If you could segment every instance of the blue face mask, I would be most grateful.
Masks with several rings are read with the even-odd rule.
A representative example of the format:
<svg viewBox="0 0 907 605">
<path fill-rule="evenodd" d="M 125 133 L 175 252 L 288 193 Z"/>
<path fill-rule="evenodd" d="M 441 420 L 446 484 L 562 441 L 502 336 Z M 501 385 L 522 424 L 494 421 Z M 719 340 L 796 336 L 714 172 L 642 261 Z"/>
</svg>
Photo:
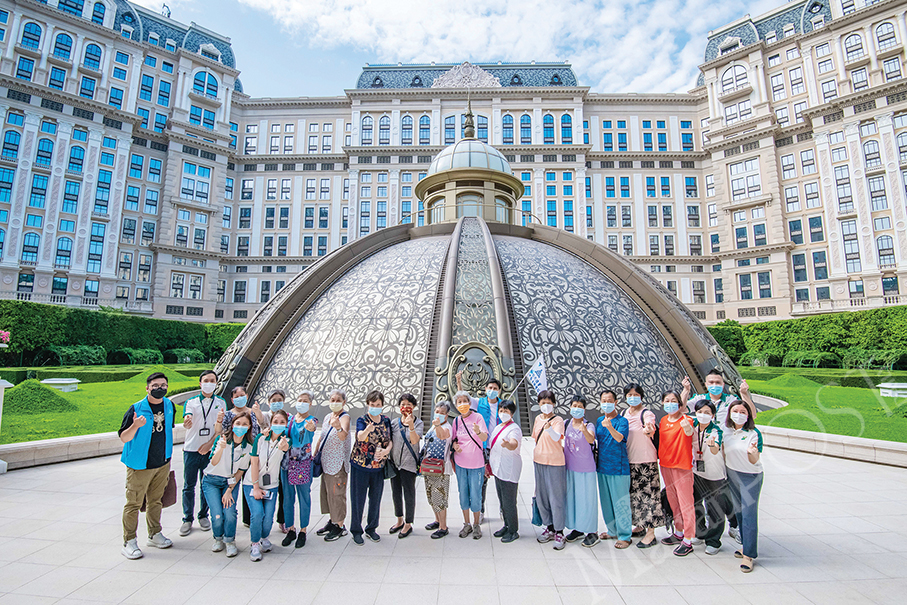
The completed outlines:
<svg viewBox="0 0 907 605">
<path fill-rule="evenodd" d="M 310 403 L 303 401 L 298 401 L 295 405 L 296 411 L 301 414 L 304 414 L 308 412 L 310 408 Z"/>
<path fill-rule="evenodd" d="M 442 413 L 434 413 L 434 418 L 438 420 L 440 423 L 444 423 L 445 419 L 446 419 L 447 415 Z"/>
<path fill-rule="evenodd" d="M 232 401 L 235 407 L 242 408 L 246 406 L 247 400 L 247 396 L 243 395 L 245 396 L 234 397 Z"/>
<path fill-rule="evenodd" d="M 606 402 L 601 404 L 601 408 L 604 413 L 608 414 L 612 413 L 615 409 L 615 403 L 613 402 Z"/>
<path fill-rule="evenodd" d="M 234 426 L 232 431 L 235 436 L 243 437 L 248 431 L 250 427 L 242 426 Z"/>
<path fill-rule="evenodd" d="M 489 389 L 486 391 L 487 397 L 490 400 L 495 400 L 498 398 L 499 394 L 498 390 Z"/>
<path fill-rule="evenodd" d="M 285 433 L 286 429 L 286 425 L 272 425 L 270 428 L 271 432 L 277 435 L 281 435 Z"/>
<path fill-rule="evenodd" d="M 279 411 L 283 409 L 284 407 L 284 402 L 282 401 L 274 401 L 270 403 L 270 410 L 273 412 Z"/>
<path fill-rule="evenodd" d="M 711 395 L 716 396 L 720 396 L 723 392 L 724 387 L 721 385 L 712 385 L 708 387 L 708 391 Z"/>
<path fill-rule="evenodd" d="M 570 413 L 572 417 L 578 419 L 583 417 L 585 413 L 585 408 L 571 407 L 570 409 Z"/>
<path fill-rule="evenodd" d="M 679 407 L 679 403 L 671 401 L 673 402 L 667 402 L 663 403 L 664 411 L 669 414 L 672 414 L 678 411 Z"/>
<path fill-rule="evenodd" d="M 642 400 L 640 396 L 629 396 L 626 398 L 629 406 L 633 407 L 637 406 L 641 404 Z"/>
<path fill-rule="evenodd" d="M 374 416 L 380 416 L 383 409 L 383 407 L 373 407 L 369 406 L 368 411 L 369 415 Z"/>
</svg>

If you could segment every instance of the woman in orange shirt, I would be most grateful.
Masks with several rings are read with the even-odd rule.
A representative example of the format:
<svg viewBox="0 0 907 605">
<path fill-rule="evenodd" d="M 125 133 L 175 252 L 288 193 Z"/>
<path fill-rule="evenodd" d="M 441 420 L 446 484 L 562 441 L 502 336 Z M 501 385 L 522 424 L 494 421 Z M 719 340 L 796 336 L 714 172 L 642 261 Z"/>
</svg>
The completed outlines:
<svg viewBox="0 0 907 605">
<path fill-rule="evenodd" d="M 674 533 L 661 541 L 666 545 L 677 545 L 673 553 L 678 556 L 686 556 L 693 551 L 691 540 L 695 534 L 696 523 L 693 492 L 692 451 L 693 425 L 680 409 L 680 395 L 674 391 L 667 391 L 662 396 L 663 407 L 667 415 L 661 419 L 659 427 L 659 436 L 658 457 L 669 503 L 674 515 Z"/>
</svg>

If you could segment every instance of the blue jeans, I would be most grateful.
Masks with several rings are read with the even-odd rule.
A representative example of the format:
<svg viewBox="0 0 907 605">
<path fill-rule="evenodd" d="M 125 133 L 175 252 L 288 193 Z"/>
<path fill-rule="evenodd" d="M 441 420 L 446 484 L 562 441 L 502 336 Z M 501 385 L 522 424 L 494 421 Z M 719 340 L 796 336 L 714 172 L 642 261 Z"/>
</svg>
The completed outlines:
<svg viewBox="0 0 907 605">
<path fill-rule="evenodd" d="M 458 465 L 456 468 L 456 473 L 459 496 L 460 507 L 462 511 L 470 510 L 476 513 L 481 512 L 482 506 L 482 491 L 484 480 L 484 467 L 472 469 L 467 469 Z"/>
<path fill-rule="evenodd" d="M 306 529 L 310 521 L 311 507 L 311 482 L 300 485 L 294 485 L 290 484 L 287 471 L 281 468 L 280 475 L 280 479 L 281 487 L 284 492 L 284 523 L 287 528 L 295 526 L 294 510 L 297 498 L 299 502 L 299 516 L 300 522 L 299 527 L 301 531 Z"/>
<path fill-rule="evenodd" d="M 727 468 L 727 483 L 733 507 L 737 517 L 742 545 L 742 551 L 745 556 L 755 559 L 758 553 L 757 547 L 758 533 L 758 503 L 763 481 L 763 473 L 746 473 L 738 472 Z"/>
<path fill-rule="evenodd" d="M 261 500 L 255 499 L 252 494 L 252 486 L 248 485 L 243 485 L 244 498 L 248 503 L 250 510 L 250 523 L 251 543 L 257 543 L 269 536 L 273 524 L 275 511 L 278 495 L 278 488 L 264 490 L 265 494 L 265 498 Z"/>
<path fill-rule="evenodd" d="M 202 482 L 202 489 L 211 511 L 212 532 L 215 539 L 222 539 L 226 542 L 234 542 L 236 533 L 237 521 L 236 501 L 239 491 L 239 484 L 229 487 L 227 478 L 216 476 L 206 475 Z M 223 495 L 228 491 L 232 491 L 233 503 L 229 508 L 225 508 L 222 501 Z"/>
<path fill-rule="evenodd" d="M 193 520 L 195 501 L 195 490 L 200 477 L 204 478 L 203 471 L 209 463 L 209 456 L 197 452 L 183 451 L 184 467 L 184 484 L 182 492 L 183 522 L 189 522 Z M 201 490 L 199 496 L 200 503 L 198 518 L 202 519 L 207 517 L 209 508 L 203 490 Z"/>
</svg>

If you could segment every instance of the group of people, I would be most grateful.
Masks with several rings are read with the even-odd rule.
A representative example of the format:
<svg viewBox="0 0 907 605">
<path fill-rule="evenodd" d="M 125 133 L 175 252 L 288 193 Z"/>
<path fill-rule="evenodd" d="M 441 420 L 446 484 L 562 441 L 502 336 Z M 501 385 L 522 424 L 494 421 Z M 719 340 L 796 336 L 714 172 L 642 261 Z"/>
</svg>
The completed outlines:
<svg viewBox="0 0 907 605">
<path fill-rule="evenodd" d="M 311 483 L 320 476 L 320 507 L 329 520 L 314 533 L 330 543 L 349 533 L 356 545 L 382 539 L 377 532 L 384 482 L 389 479 L 396 520 L 388 532 L 403 540 L 413 533 L 417 477 L 421 475 L 435 520 L 425 526 L 433 540 L 447 537 L 450 477 L 455 474 L 463 524 L 458 537 L 481 540 L 488 482 L 493 476 L 503 525 L 492 535 L 506 544 L 520 538 L 517 502 L 523 435 L 516 418 L 516 404 L 501 398 L 501 382 L 489 379 L 484 396 L 476 399 L 463 389 L 459 374 L 453 403 L 436 404 L 427 433 L 412 393 L 399 396 L 393 418 L 384 414 L 388 404 L 379 390 L 366 395 L 366 413 L 353 424 L 343 390 L 331 390 L 318 439 L 319 420 L 312 415 L 313 393 L 304 390 L 291 405 L 281 389 L 270 393 L 265 411 L 257 404 L 249 406 L 243 387 L 233 389 L 231 410 L 215 392 L 218 377 L 210 369 L 200 375 L 200 394 L 186 402 L 182 421 L 185 428 L 182 537 L 190 534 L 196 518 L 201 529 L 213 533 L 212 551 L 236 557 L 239 490 L 242 485 L 243 519 L 251 534 L 250 559 L 257 561 L 274 546 L 269 539 L 276 512 L 284 546 L 305 547 L 311 514 Z M 704 542 L 706 555 L 718 554 L 727 518 L 731 535 L 742 545 L 735 553 L 743 572 L 752 571 L 757 553 L 758 503 L 762 482 L 762 436 L 754 424 L 756 409 L 744 380 L 739 399 L 728 393 L 721 373 L 713 369 L 706 377 L 707 394 L 693 394 L 689 378 L 683 379 L 682 390 L 662 393 L 663 418 L 643 408 L 644 388 L 632 382 L 622 390 L 626 408 L 618 411 L 618 393 L 609 389 L 599 393 L 600 417 L 589 422 L 587 400 L 575 395 L 570 402 L 567 422 L 555 413 L 557 395 L 547 390 L 538 393 L 538 411 L 531 432 L 535 486 L 532 523 L 541 527 L 538 543 L 553 542 L 556 551 L 577 540 L 589 548 L 611 539 L 618 550 L 635 545 L 644 549 L 657 545 L 655 528 L 664 525 L 672 531 L 661 543 L 673 546 L 677 557 L 689 554 L 696 543 Z M 173 543 L 160 532 L 161 499 L 168 482 L 176 408 L 166 396 L 167 376 L 153 373 L 147 380 L 147 396 L 127 410 L 119 434 L 124 443 L 122 459 L 127 468 L 123 555 L 133 560 L 142 556 L 136 537 L 139 508 L 147 502 L 148 546 L 167 549 Z M 598 533 L 599 504 L 607 531 Z M 196 486 L 202 484 L 196 513 Z M 345 527 L 349 499 L 350 527 Z"/>
</svg>

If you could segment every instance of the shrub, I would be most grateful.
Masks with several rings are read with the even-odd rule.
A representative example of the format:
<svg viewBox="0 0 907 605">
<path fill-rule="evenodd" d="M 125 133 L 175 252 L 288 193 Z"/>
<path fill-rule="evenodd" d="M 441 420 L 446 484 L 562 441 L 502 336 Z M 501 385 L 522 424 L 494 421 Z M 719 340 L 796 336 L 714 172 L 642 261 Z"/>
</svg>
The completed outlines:
<svg viewBox="0 0 907 605">
<path fill-rule="evenodd" d="M 5 413 L 14 414 L 37 414 L 51 412 L 58 412 L 77 411 L 78 407 L 73 403 L 65 398 L 56 390 L 41 384 L 36 380 L 26 380 L 5 393 L 3 409 Z"/>
<path fill-rule="evenodd" d="M 790 351 L 784 358 L 782 366 L 787 367 L 833 368 L 841 368 L 841 360 L 836 354 L 820 351 Z"/>
<path fill-rule="evenodd" d="M 775 351 L 748 351 L 743 354 L 738 362 L 739 365 L 743 365 L 767 367 L 781 367 L 783 360 L 783 355 Z"/>
<path fill-rule="evenodd" d="M 199 363 L 204 361 L 204 354 L 200 351 L 196 349 L 171 349 L 163 352 L 163 362 L 166 363 L 184 364 L 193 363 Z"/>
<path fill-rule="evenodd" d="M 142 349 L 124 348 L 113 351 L 108 355 L 107 360 L 108 364 L 163 364 L 163 356 L 159 350 L 155 349 Z"/>
<path fill-rule="evenodd" d="M 209 359 L 213 360 L 218 359 L 233 342 L 245 326 L 245 324 L 237 323 L 222 323 L 220 324 L 208 324 L 205 326 L 206 344 L 207 348 L 206 353 Z"/>
<path fill-rule="evenodd" d="M 107 354 L 103 347 L 86 345 L 77 345 L 75 346 L 54 346 L 38 353 L 34 359 L 34 363 L 39 366 L 50 365 L 62 366 L 63 365 L 105 365 Z"/>
<path fill-rule="evenodd" d="M 738 322 L 731 320 L 727 320 L 707 329 L 729 357 L 736 363 L 746 351 L 746 347 L 743 329 Z"/>
<path fill-rule="evenodd" d="M 161 372 L 166 375 L 169 383 L 175 383 L 188 380 L 198 381 L 198 376 L 187 376 L 178 372 L 174 369 L 167 366 L 159 365 L 155 365 L 147 368 L 140 373 L 123 382 L 146 384 L 148 376 L 154 373 Z"/>
</svg>

